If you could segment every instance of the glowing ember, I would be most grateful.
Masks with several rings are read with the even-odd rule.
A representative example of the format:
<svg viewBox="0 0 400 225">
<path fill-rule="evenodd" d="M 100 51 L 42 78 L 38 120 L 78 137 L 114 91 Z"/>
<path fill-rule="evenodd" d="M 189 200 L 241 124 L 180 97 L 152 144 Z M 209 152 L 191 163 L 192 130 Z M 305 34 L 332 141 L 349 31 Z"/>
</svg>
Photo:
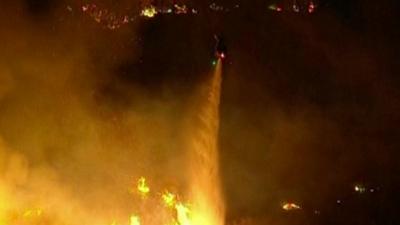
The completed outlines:
<svg viewBox="0 0 400 225">
<path fill-rule="evenodd" d="M 152 6 L 147 7 L 142 10 L 141 15 L 149 18 L 153 18 L 157 13 L 157 11 L 155 7 L 151 5 Z"/>
<path fill-rule="evenodd" d="M 283 209 L 287 211 L 300 209 L 302 208 L 298 205 L 294 203 L 284 203 L 282 206 Z"/>
<path fill-rule="evenodd" d="M 268 6 L 269 10 L 280 12 L 282 11 L 282 8 L 279 6 L 275 4 L 270 5 L 269 8 Z"/>
<path fill-rule="evenodd" d="M 174 4 L 174 6 L 176 14 L 185 14 L 189 11 L 188 10 L 186 5 L 182 5 Z"/>
<path fill-rule="evenodd" d="M 148 195 L 150 191 L 150 189 L 147 185 L 146 183 L 146 179 L 143 177 L 141 177 L 138 181 L 137 188 L 138 192 L 144 197 Z"/>
<path fill-rule="evenodd" d="M 119 28 L 124 25 L 129 23 L 129 22 L 134 19 L 132 18 L 127 15 L 119 15 L 115 13 L 108 9 L 99 7 L 95 4 L 86 4 L 81 6 L 81 11 L 89 16 L 96 22 L 111 30 L 113 30 Z"/>
<path fill-rule="evenodd" d="M 167 191 L 162 195 L 162 198 L 166 206 L 171 207 L 173 207 L 175 205 L 176 201 L 176 196 L 173 194 Z"/>
<path fill-rule="evenodd" d="M 308 12 L 311 13 L 313 13 L 315 11 L 316 5 L 315 6 L 314 2 L 311 1 L 309 4 L 308 8 Z"/>
<path fill-rule="evenodd" d="M 366 189 L 363 185 L 358 184 L 354 186 L 354 191 L 355 191 L 359 193 L 363 193 L 367 190 Z"/>
</svg>

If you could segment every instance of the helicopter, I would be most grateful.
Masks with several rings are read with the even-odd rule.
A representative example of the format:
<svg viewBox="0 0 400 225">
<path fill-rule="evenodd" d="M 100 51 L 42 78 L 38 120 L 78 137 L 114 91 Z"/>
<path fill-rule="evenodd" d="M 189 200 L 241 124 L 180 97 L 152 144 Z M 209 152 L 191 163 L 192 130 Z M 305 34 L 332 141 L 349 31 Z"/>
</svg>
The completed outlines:
<svg viewBox="0 0 400 225">
<path fill-rule="evenodd" d="M 216 58 L 219 59 L 224 60 L 227 56 L 227 48 L 225 44 L 224 40 L 221 35 L 214 35 L 214 38 L 216 42 L 214 52 Z"/>
</svg>

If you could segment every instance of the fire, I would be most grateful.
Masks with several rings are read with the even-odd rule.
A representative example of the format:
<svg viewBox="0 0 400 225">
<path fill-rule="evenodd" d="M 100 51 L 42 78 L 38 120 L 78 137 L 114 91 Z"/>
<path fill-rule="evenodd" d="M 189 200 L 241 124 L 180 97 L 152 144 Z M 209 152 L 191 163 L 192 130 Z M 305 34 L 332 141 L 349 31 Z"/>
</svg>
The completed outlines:
<svg viewBox="0 0 400 225">
<path fill-rule="evenodd" d="M 190 211 L 188 207 L 181 203 L 177 203 L 175 207 L 177 212 L 177 219 L 179 223 L 179 225 L 190 225 L 192 224 L 189 216 Z"/>
<path fill-rule="evenodd" d="M 165 223 L 171 225 L 192 225 L 194 224 L 190 214 L 191 214 L 191 210 L 187 204 L 178 201 L 178 195 L 175 194 L 168 191 L 164 191 L 161 195 L 161 199 L 167 209 L 174 209 L 172 210 L 167 210 L 172 218 L 172 222 Z M 137 190 L 139 195 L 142 196 L 149 197 L 150 201 L 154 196 L 149 195 L 150 189 L 146 182 L 146 178 L 140 177 L 137 184 Z M 130 218 L 130 225 L 141 225 L 140 217 L 136 215 L 132 215 Z M 115 222 L 110 225 L 118 225 Z M 151 213 L 150 211 L 145 213 Z"/>
<path fill-rule="evenodd" d="M 149 194 L 150 190 L 151 189 L 147 186 L 146 182 L 146 179 L 143 177 L 141 177 L 138 181 L 137 189 L 140 194 L 144 197 L 145 197 Z"/>
<path fill-rule="evenodd" d="M 140 218 L 138 216 L 134 215 L 133 214 L 130 218 L 130 225 L 140 225 L 141 223 L 140 222 Z"/>
<path fill-rule="evenodd" d="M 99 214 L 96 209 L 95 215 L 90 212 L 78 212 L 81 208 L 76 206 L 79 202 L 69 205 L 67 201 L 57 199 L 55 207 L 62 206 L 61 208 L 66 210 L 56 212 L 46 204 L 40 200 L 24 203 L 22 198 L 18 205 L 12 202 L 9 198 L 20 200 L 18 197 L 14 197 L 2 184 L 0 178 L 0 225 L 9 225 L 24 224 L 28 225 L 39 224 L 91 224 L 128 225 L 161 225 L 165 224 L 176 225 L 223 225 L 224 218 L 223 205 L 220 187 L 218 169 L 218 153 L 217 143 L 219 120 L 219 108 L 222 65 L 220 59 L 216 64 L 214 77 L 206 85 L 208 93 L 204 96 L 204 101 L 198 115 L 201 126 L 193 126 L 194 132 L 189 140 L 191 149 L 190 166 L 187 173 L 190 177 L 188 190 L 182 196 L 177 193 L 165 191 L 160 195 L 156 188 L 150 187 L 145 177 L 140 177 L 127 191 L 142 197 L 135 200 L 143 200 L 143 205 L 137 204 L 125 205 L 136 208 L 118 211 L 118 209 L 111 208 L 109 213 Z M 132 215 L 128 212 L 138 212 Z M 107 211 L 109 208 L 104 207 Z"/>
<path fill-rule="evenodd" d="M 141 13 L 141 15 L 146 17 L 153 18 L 157 13 L 157 11 L 155 7 L 154 6 L 151 6 L 144 8 Z"/>
<path fill-rule="evenodd" d="M 167 207 L 171 208 L 174 207 L 176 211 L 176 220 L 174 220 L 172 224 L 175 225 L 192 225 L 193 223 L 190 217 L 190 213 L 191 211 L 188 205 L 185 204 L 177 201 L 177 196 L 171 192 L 165 191 L 163 195 L 162 196 L 163 201 Z"/>
<path fill-rule="evenodd" d="M 284 203 L 282 206 L 283 209 L 287 211 L 300 209 L 302 208 L 298 205 L 294 203 Z"/>
<path fill-rule="evenodd" d="M 207 91 L 199 116 L 201 122 L 200 126 L 195 126 L 189 144 L 192 149 L 192 153 L 189 159 L 191 163 L 190 173 L 191 177 L 190 189 L 187 195 L 190 204 L 181 201 L 176 194 L 166 191 L 161 194 L 161 199 L 163 204 L 166 208 L 169 222 L 163 220 L 162 223 L 173 225 L 224 225 L 224 209 L 218 171 L 218 147 L 217 142 L 219 123 L 219 114 L 220 92 L 222 77 L 222 63 L 219 59 L 215 69 L 215 73 L 210 82 L 206 84 Z M 142 177 L 138 180 L 137 187 L 137 191 L 141 196 L 150 198 L 145 202 L 150 203 L 154 195 L 150 196 L 150 189 L 144 177 Z M 135 215 L 130 217 L 130 225 L 141 225 L 140 218 Z M 143 216 L 143 223 L 147 225 L 147 215 L 140 215 Z M 196 130 L 201 126 L 201 130 Z M 157 191 L 152 191 L 152 193 L 157 193 Z M 152 212 L 143 212 L 147 214 Z M 160 202 L 159 200 L 154 202 Z"/>
<path fill-rule="evenodd" d="M 166 206 L 171 207 L 173 207 L 175 205 L 176 201 L 176 195 L 167 191 L 162 195 L 162 199 Z"/>
</svg>

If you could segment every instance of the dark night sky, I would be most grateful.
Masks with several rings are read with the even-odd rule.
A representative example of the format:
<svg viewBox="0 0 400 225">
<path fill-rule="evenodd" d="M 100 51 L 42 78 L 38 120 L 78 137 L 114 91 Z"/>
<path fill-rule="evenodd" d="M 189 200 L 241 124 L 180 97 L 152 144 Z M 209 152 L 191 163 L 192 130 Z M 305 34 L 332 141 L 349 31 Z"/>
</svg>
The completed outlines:
<svg viewBox="0 0 400 225">
<path fill-rule="evenodd" d="M 399 166 L 400 83 L 399 72 L 400 9 L 397 1 L 321 0 L 317 12 L 312 15 L 297 15 L 289 13 L 276 13 L 267 10 L 269 0 L 241 1 L 241 9 L 232 13 L 220 14 L 208 12 L 193 16 L 162 16 L 149 20 L 142 20 L 115 31 L 103 29 L 82 14 L 65 11 L 67 4 L 75 8 L 80 1 L 27 0 L 16 3 L 7 0 L 0 3 L 7 10 L 1 18 L 0 33 L 26 34 L 23 26 L 29 26 L 27 38 L 36 46 L 18 46 L 28 52 L 47 45 L 46 41 L 59 38 L 64 40 L 63 45 L 52 52 L 60 57 L 72 42 L 83 42 L 87 50 L 88 69 L 98 74 L 95 99 L 101 107 L 110 108 L 106 116 L 135 106 L 141 99 L 130 90 L 137 87 L 152 101 L 177 100 L 177 112 L 183 112 L 190 92 L 210 72 L 213 49 L 213 33 L 224 34 L 228 47 L 228 57 L 224 66 L 224 79 L 222 91 L 220 144 L 222 177 L 228 206 L 228 218 L 236 218 L 247 215 L 257 218 L 272 214 L 281 216 L 275 206 L 284 200 L 292 199 L 303 203 L 305 210 L 319 209 L 326 212 L 316 222 L 297 214 L 288 219 L 292 223 L 300 218 L 304 223 L 347 224 L 395 224 L 396 205 L 394 199 L 400 187 Z M 373 187 L 379 187 L 381 192 L 369 198 L 355 196 L 351 189 L 357 181 Z M 135 3 L 112 1 L 95 1 L 122 13 Z M 20 17 L 30 21 L 29 25 L 22 22 L 14 28 L 8 21 Z M 337 209 L 336 199 L 343 199 L 349 203 L 341 209 Z M 11 131 L 2 133 L 5 140 L 12 140 L 13 135 Z M 7 124 L 2 118 L 0 129 L 4 130 Z M 235 1 L 217 1 L 227 5 Z M 45 35 L 32 38 L 36 32 Z M 74 33 L 84 31 L 75 38 Z M 276 223 L 289 223 L 278 219 Z M 1 59 L 8 57 L 0 53 Z M 25 40 L 21 35 L 17 40 Z M 354 220 L 343 220 L 350 217 Z"/>
</svg>

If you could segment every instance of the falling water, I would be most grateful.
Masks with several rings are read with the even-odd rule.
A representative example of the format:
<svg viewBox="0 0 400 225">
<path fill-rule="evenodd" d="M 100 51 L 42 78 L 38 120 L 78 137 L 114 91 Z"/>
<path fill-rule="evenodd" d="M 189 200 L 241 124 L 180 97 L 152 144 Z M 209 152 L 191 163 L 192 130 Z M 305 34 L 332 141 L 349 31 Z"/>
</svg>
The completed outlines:
<svg viewBox="0 0 400 225">
<path fill-rule="evenodd" d="M 197 123 L 192 127 L 193 131 L 190 141 L 190 178 L 191 201 L 193 204 L 193 210 L 192 219 L 193 225 L 224 225 L 224 207 L 219 175 L 218 154 L 219 113 L 220 97 L 221 92 L 222 70 L 222 62 L 219 60 L 216 66 L 215 71 L 210 80 L 206 82 L 205 88 L 205 95 L 200 101 L 196 115 Z"/>
</svg>

